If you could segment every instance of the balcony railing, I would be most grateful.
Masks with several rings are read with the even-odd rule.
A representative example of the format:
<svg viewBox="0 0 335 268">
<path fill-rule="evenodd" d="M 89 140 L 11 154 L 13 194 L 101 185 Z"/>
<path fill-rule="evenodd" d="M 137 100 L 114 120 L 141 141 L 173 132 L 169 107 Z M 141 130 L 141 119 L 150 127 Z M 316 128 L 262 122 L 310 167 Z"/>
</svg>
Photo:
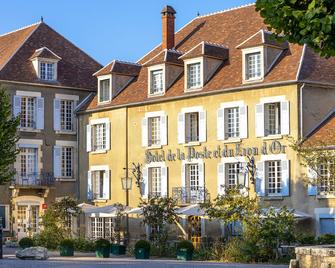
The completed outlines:
<svg viewBox="0 0 335 268">
<path fill-rule="evenodd" d="M 148 196 L 149 199 L 154 198 L 162 198 L 167 196 L 162 194 L 163 193 L 155 192 L 150 192 L 149 191 Z"/>
<path fill-rule="evenodd" d="M 175 187 L 173 188 L 172 189 L 172 198 L 176 201 L 178 205 L 182 205 L 193 204 L 202 203 L 208 200 L 209 200 L 209 194 L 206 188 L 204 187 Z"/>
<path fill-rule="evenodd" d="M 12 183 L 13 186 L 22 187 L 44 187 L 53 186 L 55 182 L 55 180 L 54 176 L 52 172 L 44 172 L 42 173 L 32 173 L 23 175 L 17 174 L 16 175 L 13 180 Z"/>
</svg>

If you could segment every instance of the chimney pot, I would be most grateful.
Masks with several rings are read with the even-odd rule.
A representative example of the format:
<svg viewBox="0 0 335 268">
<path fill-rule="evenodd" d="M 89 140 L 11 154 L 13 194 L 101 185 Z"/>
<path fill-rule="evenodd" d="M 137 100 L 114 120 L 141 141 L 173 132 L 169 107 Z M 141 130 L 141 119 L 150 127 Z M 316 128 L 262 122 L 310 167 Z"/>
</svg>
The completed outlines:
<svg viewBox="0 0 335 268">
<path fill-rule="evenodd" d="M 168 6 L 165 6 L 161 12 L 162 16 L 162 49 L 170 49 L 174 47 L 175 45 L 174 35 L 175 35 L 174 23 L 176 11 L 171 6 L 167 5 Z"/>
</svg>

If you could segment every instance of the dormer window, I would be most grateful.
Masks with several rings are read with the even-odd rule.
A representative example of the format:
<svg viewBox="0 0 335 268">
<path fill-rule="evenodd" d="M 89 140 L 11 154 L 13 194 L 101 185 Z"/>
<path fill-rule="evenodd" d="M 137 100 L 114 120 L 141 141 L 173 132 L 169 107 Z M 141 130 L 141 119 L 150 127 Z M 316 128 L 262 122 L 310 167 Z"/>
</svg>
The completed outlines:
<svg viewBox="0 0 335 268">
<path fill-rule="evenodd" d="M 158 69 L 160 70 L 156 70 L 150 71 L 150 95 L 154 95 L 161 94 L 164 92 L 163 83 L 163 69 Z"/>
<path fill-rule="evenodd" d="M 201 63 L 199 62 L 195 62 L 197 63 L 187 64 L 187 89 L 192 89 L 201 87 Z"/>
<path fill-rule="evenodd" d="M 263 57 L 264 51 L 263 47 L 258 47 L 254 48 L 250 48 L 242 50 L 243 56 L 243 81 L 245 82 L 249 82 L 261 80 L 264 78 L 264 61 Z"/>
<path fill-rule="evenodd" d="M 56 80 L 56 75 L 55 71 L 56 67 L 56 63 L 52 62 L 40 62 L 40 79 L 44 80 L 53 81 L 51 80 Z"/>
<path fill-rule="evenodd" d="M 106 102 L 110 101 L 110 92 L 111 94 L 110 85 L 110 79 L 101 79 L 99 82 L 99 102 Z"/>
</svg>

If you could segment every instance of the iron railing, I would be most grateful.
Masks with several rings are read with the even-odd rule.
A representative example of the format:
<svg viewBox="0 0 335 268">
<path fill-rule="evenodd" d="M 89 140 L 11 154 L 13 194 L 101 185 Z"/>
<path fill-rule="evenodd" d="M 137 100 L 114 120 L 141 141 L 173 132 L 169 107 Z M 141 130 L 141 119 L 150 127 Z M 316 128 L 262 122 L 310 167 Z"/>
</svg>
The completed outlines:
<svg viewBox="0 0 335 268">
<path fill-rule="evenodd" d="M 53 186 L 55 183 L 55 178 L 52 172 L 44 172 L 40 173 L 31 173 L 22 175 L 18 174 L 17 173 L 12 182 L 12 186 L 24 187 L 28 187 L 49 186 Z"/>
<path fill-rule="evenodd" d="M 178 205 L 184 205 L 191 204 L 204 203 L 204 202 L 209 200 L 209 194 L 206 188 L 204 187 L 175 187 L 173 188 L 172 189 L 172 198 L 176 201 Z"/>
</svg>

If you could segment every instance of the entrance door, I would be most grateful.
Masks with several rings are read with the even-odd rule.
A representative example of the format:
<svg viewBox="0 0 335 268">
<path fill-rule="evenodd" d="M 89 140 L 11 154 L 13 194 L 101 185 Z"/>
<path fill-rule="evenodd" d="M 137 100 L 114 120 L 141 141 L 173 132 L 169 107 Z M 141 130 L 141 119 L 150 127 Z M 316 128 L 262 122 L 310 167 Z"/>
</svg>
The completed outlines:
<svg viewBox="0 0 335 268">
<path fill-rule="evenodd" d="M 31 236 L 37 233 L 38 232 L 39 212 L 39 205 L 18 205 L 17 208 L 17 231 L 18 239 L 21 239 L 22 237 Z"/>
<path fill-rule="evenodd" d="M 201 243 L 201 218 L 198 216 L 189 216 L 188 219 L 188 239 L 191 240 L 195 248 L 199 248 Z"/>
</svg>

